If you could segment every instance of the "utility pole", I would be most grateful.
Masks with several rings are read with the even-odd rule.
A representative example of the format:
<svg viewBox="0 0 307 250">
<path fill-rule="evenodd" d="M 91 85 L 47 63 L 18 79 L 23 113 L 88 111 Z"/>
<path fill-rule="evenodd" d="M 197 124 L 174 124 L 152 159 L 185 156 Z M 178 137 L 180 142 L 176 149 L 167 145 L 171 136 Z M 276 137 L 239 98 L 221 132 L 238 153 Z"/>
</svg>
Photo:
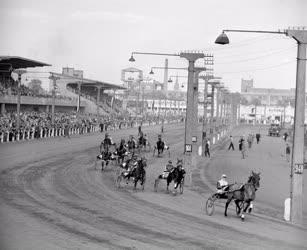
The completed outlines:
<svg viewBox="0 0 307 250">
<path fill-rule="evenodd" d="M 166 57 L 165 61 L 164 74 L 164 82 L 163 80 L 164 88 L 164 92 L 165 96 L 164 101 L 164 109 L 165 107 L 164 113 L 164 117 L 162 121 L 162 131 L 164 131 L 164 122 L 166 118 L 167 107 L 166 103 L 167 105 L 168 89 L 168 60 Z"/>
<path fill-rule="evenodd" d="M 188 70 L 188 81 L 187 100 L 186 115 L 185 128 L 184 147 L 185 159 L 185 163 L 189 172 L 189 176 L 191 177 L 191 172 L 192 168 L 196 167 L 196 159 L 198 150 L 197 147 L 197 123 L 198 125 L 197 117 L 198 109 L 197 104 L 195 108 L 195 99 L 197 99 L 198 93 L 198 81 L 196 82 L 194 78 L 195 76 L 195 69 L 194 64 L 197 59 L 203 58 L 206 56 L 202 53 L 191 53 L 187 52 L 187 53 L 183 52 L 179 56 L 187 59 L 189 63 Z M 191 182 L 191 178 L 189 178 L 188 182 Z"/>
<path fill-rule="evenodd" d="M 303 220 L 303 180 L 304 158 L 304 132 L 305 110 L 305 95 L 306 73 L 306 64 L 307 30 L 287 30 L 287 35 L 290 36 L 296 40 L 298 45 L 297 56 L 296 88 L 295 110 L 294 123 L 294 130 L 292 151 L 291 170 L 290 177 L 291 179 L 290 184 L 290 199 L 291 203 L 290 212 L 290 218 L 291 222 L 297 224 L 301 224 Z"/>
<path fill-rule="evenodd" d="M 207 118 L 208 98 L 208 81 L 211 79 L 213 79 L 213 75 L 211 74 L 205 74 L 207 75 L 202 75 L 198 77 L 202 79 L 205 81 L 204 90 L 204 95 L 203 112 L 202 129 L 202 157 L 204 153 L 204 148 L 207 136 Z"/>
</svg>

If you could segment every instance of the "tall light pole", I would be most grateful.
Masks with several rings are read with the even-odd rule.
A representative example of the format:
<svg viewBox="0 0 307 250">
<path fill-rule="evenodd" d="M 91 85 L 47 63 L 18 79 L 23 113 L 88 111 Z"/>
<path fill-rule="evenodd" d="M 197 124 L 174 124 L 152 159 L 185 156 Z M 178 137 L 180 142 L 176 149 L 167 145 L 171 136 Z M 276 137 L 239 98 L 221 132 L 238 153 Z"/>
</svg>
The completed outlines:
<svg viewBox="0 0 307 250">
<path fill-rule="evenodd" d="M 213 144 L 214 129 L 213 131 L 213 120 L 215 108 L 216 104 L 214 100 L 215 94 L 215 89 L 219 86 L 220 82 L 220 78 L 213 78 L 208 81 L 208 84 L 211 85 L 211 95 L 210 93 L 211 101 L 211 107 L 210 122 L 210 126 L 209 124 L 210 130 L 210 140 Z"/>
<path fill-rule="evenodd" d="M 290 219 L 292 223 L 301 224 L 303 220 L 303 179 L 304 157 L 304 131 L 305 109 L 305 95 L 306 73 L 306 66 L 307 30 L 296 28 L 290 29 L 290 28 L 283 31 L 267 31 L 245 30 L 223 30 L 223 33 L 216 39 L 215 43 L 224 45 L 229 43 L 229 40 L 225 32 L 239 32 L 262 33 L 283 34 L 293 38 L 297 43 L 298 47 L 297 52 L 296 87 L 295 100 L 294 133 L 293 137 L 292 154 L 290 180 Z"/>
<path fill-rule="evenodd" d="M 204 92 L 203 112 L 202 127 L 202 155 L 204 154 L 204 150 L 203 150 L 205 143 L 207 135 L 206 131 L 207 129 L 207 111 L 208 99 L 207 101 L 208 95 L 208 81 L 211 79 L 213 79 L 213 75 L 211 74 L 207 74 L 205 75 L 200 75 L 199 78 L 204 80 L 205 81 Z"/>
</svg>

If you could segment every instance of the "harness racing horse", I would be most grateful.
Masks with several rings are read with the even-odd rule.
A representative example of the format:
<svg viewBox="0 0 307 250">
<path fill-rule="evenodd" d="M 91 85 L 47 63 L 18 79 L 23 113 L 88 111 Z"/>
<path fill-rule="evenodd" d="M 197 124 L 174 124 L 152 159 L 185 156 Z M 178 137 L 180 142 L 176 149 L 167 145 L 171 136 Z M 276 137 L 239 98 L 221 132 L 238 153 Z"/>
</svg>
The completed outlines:
<svg viewBox="0 0 307 250">
<path fill-rule="evenodd" d="M 183 160 L 181 160 L 177 159 L 177 163 L 175 168 L 172 169 L 169 173 L 166 178 L 167 186 L 167 192 L 169 192 L 169 185 L 173 180 L 174 184 L 174 190 L 175 188 L 176 192 L 179 185 L 181 195 L 183 192 L 183 186 L 184 182 L 185 170 L 182 168 Z M 162 179 L 166 179 L 162 177 L 164 176 L 160 174 L 156 180 L 155 179 L 154 190 L 157 191 L 159 182 Z"/>
<path fill-rule="evenodd" d="M 226 202 L 224 215 L 227 216 L 227 212 L 228 206 L 232 200 L 234 200 L 237 208 L 237 215 L 240 215 L 242 222 L 244 219 L 244 214 L 251 203 L 255 198 L 255 194 L 260 185 L 260 173 L 256 173 L 252 171 L 252 172 L 248 179 L 247 183 L 246 183 L 242 186 L 243 185 L 234 184 L 230 185 L 229 190 L 226 194 L 227 198 L 227 202 Z M 245 203 L 247 205 L 244 207 Z M 242 203 L 241 207 L 240 203 Z"/>
<path fill-rule="evenodd" d="M 143 159 L 139 160 L 136 168 L 134 168 L 131 174 L 131 177 L 134 177 L 134 190 L 136 190 L 137 182 L 140 181 L 140 186 L 141 184 L 143 191 L 144 189 L 144 185 L 146 177 L 146 173 L 145 168 L 147 166 L 147 162 L 146 159 Z"/>
<path fill-rule="evenodd" d="M 142 190 L 144 190 L 144 186 L 146 179 L 146 174 L 145 167 L 147 166 L 147 162 L 146 159 L 141 159 L 136 162 L 136 166 L 130 171 L 132 172 L 127 172 L 127 170 L 124 171 L 120 173 L 119 174 L 117 177 L 116 182 L 118 189 L 120 186 L 120 184 L 121 180 L 126 179 L 127 181 L 127 185 L 130 180 L 132 180 L 134 183 L 134 190 L 136 190 L 137 183 L 139 180 L 142 187 Z M 123 167 L 126 169 L 129 167 L 127 166 Z"/>
<path fill-rule="evenodd" d="M 166 151 L 167 149 L 168 155 L 169 158 L 170 156 L 169 146 L 166 145 L 164 141 L 158 140 L 154 148 L 153 155 L 154 157 L 157 150 L 158 155 L 157 153 L 158 158 L 159 157 L 161 157 L 165 149 Z"/>
</svg>

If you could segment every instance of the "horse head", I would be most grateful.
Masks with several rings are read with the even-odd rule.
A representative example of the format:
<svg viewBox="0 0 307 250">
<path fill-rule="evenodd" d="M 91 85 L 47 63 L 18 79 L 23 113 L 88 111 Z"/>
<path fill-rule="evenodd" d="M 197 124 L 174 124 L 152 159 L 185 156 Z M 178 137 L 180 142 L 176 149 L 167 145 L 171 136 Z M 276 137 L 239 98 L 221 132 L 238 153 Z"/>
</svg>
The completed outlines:
<svg viewBox="0 0 307 250">
<path fill-rule="evenodd" d="M 182 166 L 183 164 L 183 159 L 181 159 L 177 158 L 177 162 L 176 164 L 177 168 L 178 166 Z"/>
<path fill-rule="evenodd" d="M 256 190 L 260 187 L 260 172 L 258 173 L 256 173 L 252 171 L 251 174 L 248 179 L 248 183 L 252 183 Z"/>
</svg>

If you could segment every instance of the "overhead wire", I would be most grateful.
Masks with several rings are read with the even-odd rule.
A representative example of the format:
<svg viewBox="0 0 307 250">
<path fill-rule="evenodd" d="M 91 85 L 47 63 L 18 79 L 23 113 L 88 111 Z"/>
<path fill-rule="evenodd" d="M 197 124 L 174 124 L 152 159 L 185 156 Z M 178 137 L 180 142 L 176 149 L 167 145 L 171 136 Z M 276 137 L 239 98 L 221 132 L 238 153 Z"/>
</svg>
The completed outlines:
<svg viewBox="0 0 307 250">
<path fill-rule="evenodd" d="M 218 72 L 218 74 L 228 74 L 243 73 L 252 72 L 265 70 L 275 68 L 295 62 L 297 60 L 290 60 L 290 61 L 283 63 L 275 65 L 270 66 L 263 68 L 250 69 L 242 71 L 224 72 Z"/>
<path fill-rule="evenodd" d="M 286 49 L 278 50 L 269 52 L 265 54 L 260 55 L 255 57 L 243 59 L 237 60 L 220 61 L 217 60 L 217 63 L 215 60 L 215 64 L 230 64 L 244 62 L 256 60 L 268 57 L 272 55 L 281 54 L 286 51 L 289 51 L 295 47 L 292 46 Z"/>
</svg>

